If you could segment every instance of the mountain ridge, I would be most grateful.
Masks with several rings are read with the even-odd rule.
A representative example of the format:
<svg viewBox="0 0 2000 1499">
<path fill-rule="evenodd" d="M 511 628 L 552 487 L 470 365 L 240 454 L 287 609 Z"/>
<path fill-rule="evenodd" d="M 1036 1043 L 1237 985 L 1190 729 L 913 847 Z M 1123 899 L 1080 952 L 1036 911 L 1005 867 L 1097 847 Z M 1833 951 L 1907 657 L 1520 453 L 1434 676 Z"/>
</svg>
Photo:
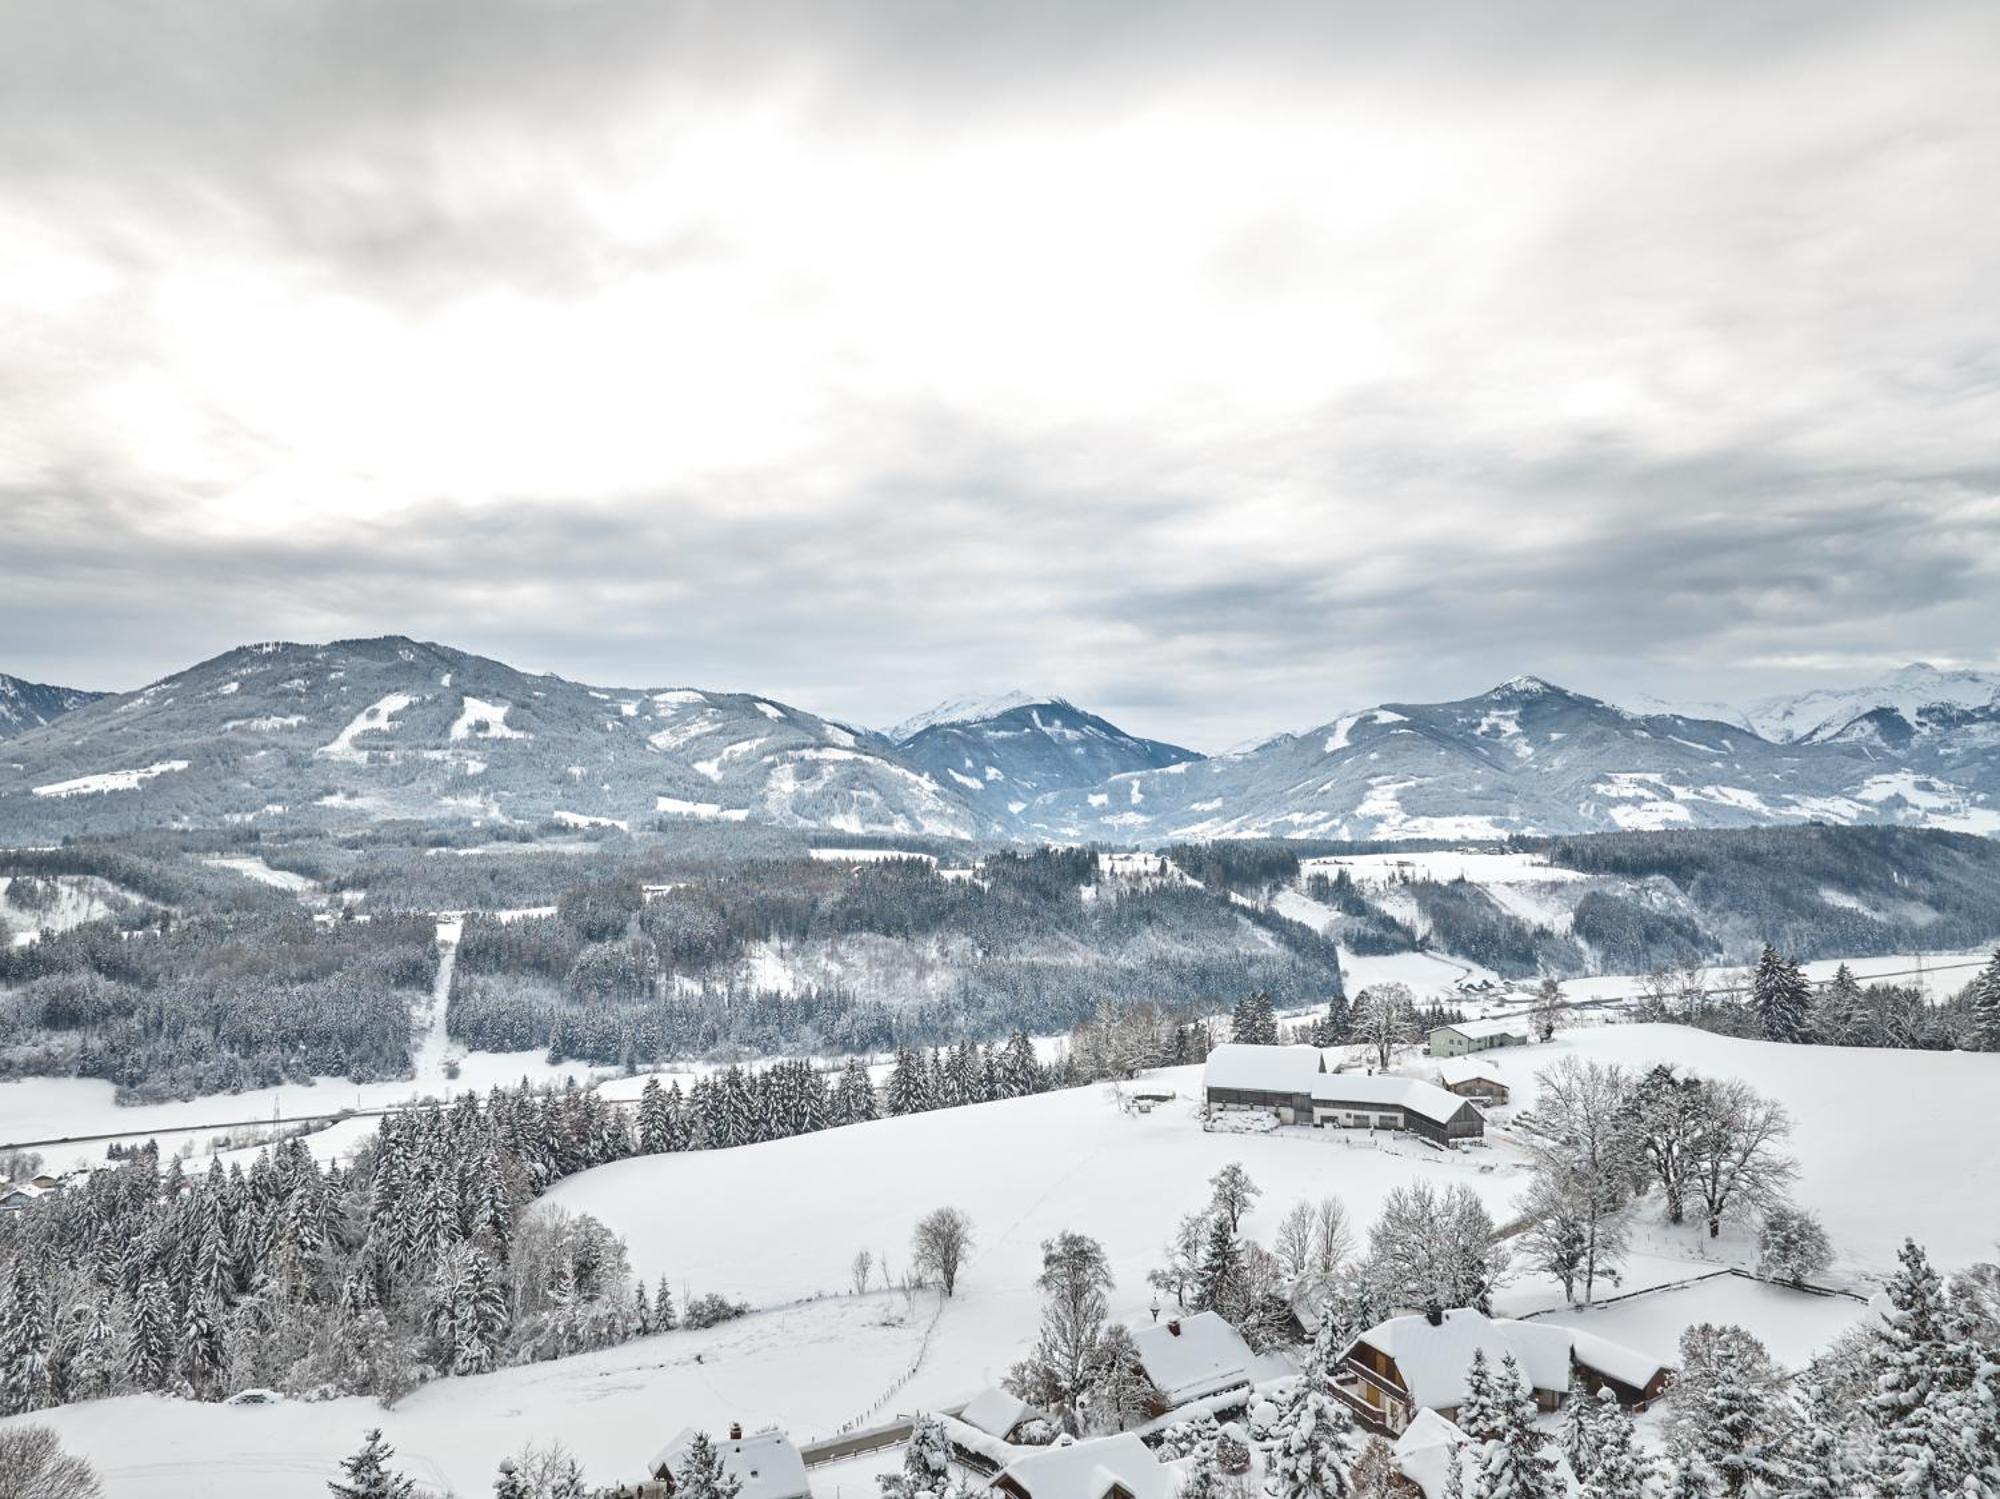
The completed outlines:
<svg viewBox="0 0 2000 1499">
<path fill-rule="evenodd" d="M 521 670 L 444 645 L 387 636 L 316 644 L 277 641 L 237 647 L 130 693 L 90 700 L 11 739 L 0 765 L 0 837 L 49 836 L 157 825 L 333 823 L 403 817 L 636 828 L 664 821 L 753 822 L 851 833 L 1147 844 L 1220 837 L 1483 839 L 1602 830 L 1827 822 L 1909 824 L 2000 834 L 2000 692 L 1982 702 L 1987 678 L 1914 665 L 1880 683 L 1772 709 L 1792 737 L 1781 742 L 1724 718 L 1616 705 L 1526 674 L 1469 697 L 1440 703 L 1384 702 L 1214 758 L 1126 731 L 1062 698 L 1018 692 L 940 704 L 903 737 L 852 726 L 764 696 L 685 687 L 609 688 Z"/>
</svg>

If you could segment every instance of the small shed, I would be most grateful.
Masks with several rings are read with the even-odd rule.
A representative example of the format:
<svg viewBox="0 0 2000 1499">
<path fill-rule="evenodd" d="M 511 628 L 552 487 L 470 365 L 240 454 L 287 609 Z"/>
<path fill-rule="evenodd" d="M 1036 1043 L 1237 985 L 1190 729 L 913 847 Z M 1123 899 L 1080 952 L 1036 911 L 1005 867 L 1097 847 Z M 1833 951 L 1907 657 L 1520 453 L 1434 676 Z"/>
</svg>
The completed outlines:
<svg viewBox="0 0 2000 1499">
<path fill-rule="evenodd" d="M 1510 1090 L 1488 1061 L 1475 1056 L 1459 1056 L 1443 1058 L 1438 1068 L 1443 1087 L 1454 1095 L 1493 1105 L 1506 1105 L 1510 1099 Z"/>
<path fill-rule="evenodd" d="M 983 1433 L 1002 1442 L 1015 1442 L 1021 1427 L 1033 1421 L 1047 1420 L 1045 1413 L 999 1386 L 993 1386 L 983 1391 L 966 1404 L 959 1413 L 957 1419 Z"/>
</svg>

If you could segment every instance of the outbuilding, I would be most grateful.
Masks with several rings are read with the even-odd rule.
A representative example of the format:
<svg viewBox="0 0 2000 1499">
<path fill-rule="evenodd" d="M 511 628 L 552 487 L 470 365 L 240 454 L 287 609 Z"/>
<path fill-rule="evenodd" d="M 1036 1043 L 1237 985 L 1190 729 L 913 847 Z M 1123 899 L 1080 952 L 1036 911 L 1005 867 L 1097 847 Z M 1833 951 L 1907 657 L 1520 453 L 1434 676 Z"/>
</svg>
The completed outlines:
<svg viewBox="0 0 2000 1499">
<path fill-rule="evenodd" d="M 1504 1017 L 1464 1021 L 1436 1027 L 1430 1033 L 1429 1050 L 1432 1055 L 1442 1057 L 1457 1057 L 1481 1051 L 1528 1044 L 1531 1032 L 1524 1021 Z"/>
<path fill-rule="evenodd" d="M 1452 1094 L 1487 1104 L 1505 1106 L 1510 1100 L 1510 1089 L 1500 1078 L 1489 1061 L 1475 1056 L 1445 1057 L 1438 1069 L 1443 1087 Z"/>
</svg>

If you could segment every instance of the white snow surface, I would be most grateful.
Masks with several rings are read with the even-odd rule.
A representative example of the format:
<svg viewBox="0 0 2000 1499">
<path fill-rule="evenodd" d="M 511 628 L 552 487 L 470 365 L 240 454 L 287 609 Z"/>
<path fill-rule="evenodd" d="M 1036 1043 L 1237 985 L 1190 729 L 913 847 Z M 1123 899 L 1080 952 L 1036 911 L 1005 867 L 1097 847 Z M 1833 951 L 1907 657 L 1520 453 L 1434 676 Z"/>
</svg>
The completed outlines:
<svg viewBox="0 0 2000 1499">
<path fill-rule="evenodd" d="M 453 741 L 461 741 L 473 737 L 492 739 L 521 739 L 531 737 L 524 732 L 510 727 L 505 723 L 511 705 L 490 703 L 467 695 L 462 698 L 460 713 L 449 729 L 448 738 Z"/>
<path fill-rule="evenodd" d="M 188 769 L 190 762 L 176 759 L 158 762 L 142 768 L 90 775 L 31 788 L 32 794 L 39 797 L 65 798 L 80 795 L 89 795 L 136 789 L 146 782 L 161 775 Z"/>
<path fill-rule="evenodd" d="M 385 732 L 394 727 L 394 716 L 416 700 L 411 694 L 391 693 L 364 709 L 341 730 L 334 740 L 316 750 L 315 754 L 323 758 L 339 760 L 359 760 L 365 752 L 356 749 L 352 741 L 361 734 Z"/>
</svg>

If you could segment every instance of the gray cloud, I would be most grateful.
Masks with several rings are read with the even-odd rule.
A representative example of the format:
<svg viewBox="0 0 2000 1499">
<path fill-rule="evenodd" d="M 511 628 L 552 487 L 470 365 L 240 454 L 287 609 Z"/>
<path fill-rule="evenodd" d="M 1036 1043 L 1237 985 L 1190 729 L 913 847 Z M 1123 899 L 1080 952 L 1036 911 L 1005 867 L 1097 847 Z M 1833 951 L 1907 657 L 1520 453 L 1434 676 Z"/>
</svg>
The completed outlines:
<svg viewBox="0 0 2000 1499">
<path fill-rule="evenodd" d="M 876 723 L 973 685 L 1061 690 L 1149 731 L 1212 747 L 1382 699 L 1462 695 L 1522 669 L 1611 693 L 1753 694 L 1918 656 L 1990 663 L 2000 515 L 1989 433 L 2000 428 L 2000 310 L 1985 284 L 2000 256 L 2000 123 L 1981 104 L 2000 17 L 1984 6 L 1318 5 L 716 6 L 459 0 L 126 8 L 85 1 L 0 19 L 0 517 L 0 669 L 89 686 L 129 686 L 245 639 L 407 631 L 600 682 L 744 687 Z"/>
</svg>

